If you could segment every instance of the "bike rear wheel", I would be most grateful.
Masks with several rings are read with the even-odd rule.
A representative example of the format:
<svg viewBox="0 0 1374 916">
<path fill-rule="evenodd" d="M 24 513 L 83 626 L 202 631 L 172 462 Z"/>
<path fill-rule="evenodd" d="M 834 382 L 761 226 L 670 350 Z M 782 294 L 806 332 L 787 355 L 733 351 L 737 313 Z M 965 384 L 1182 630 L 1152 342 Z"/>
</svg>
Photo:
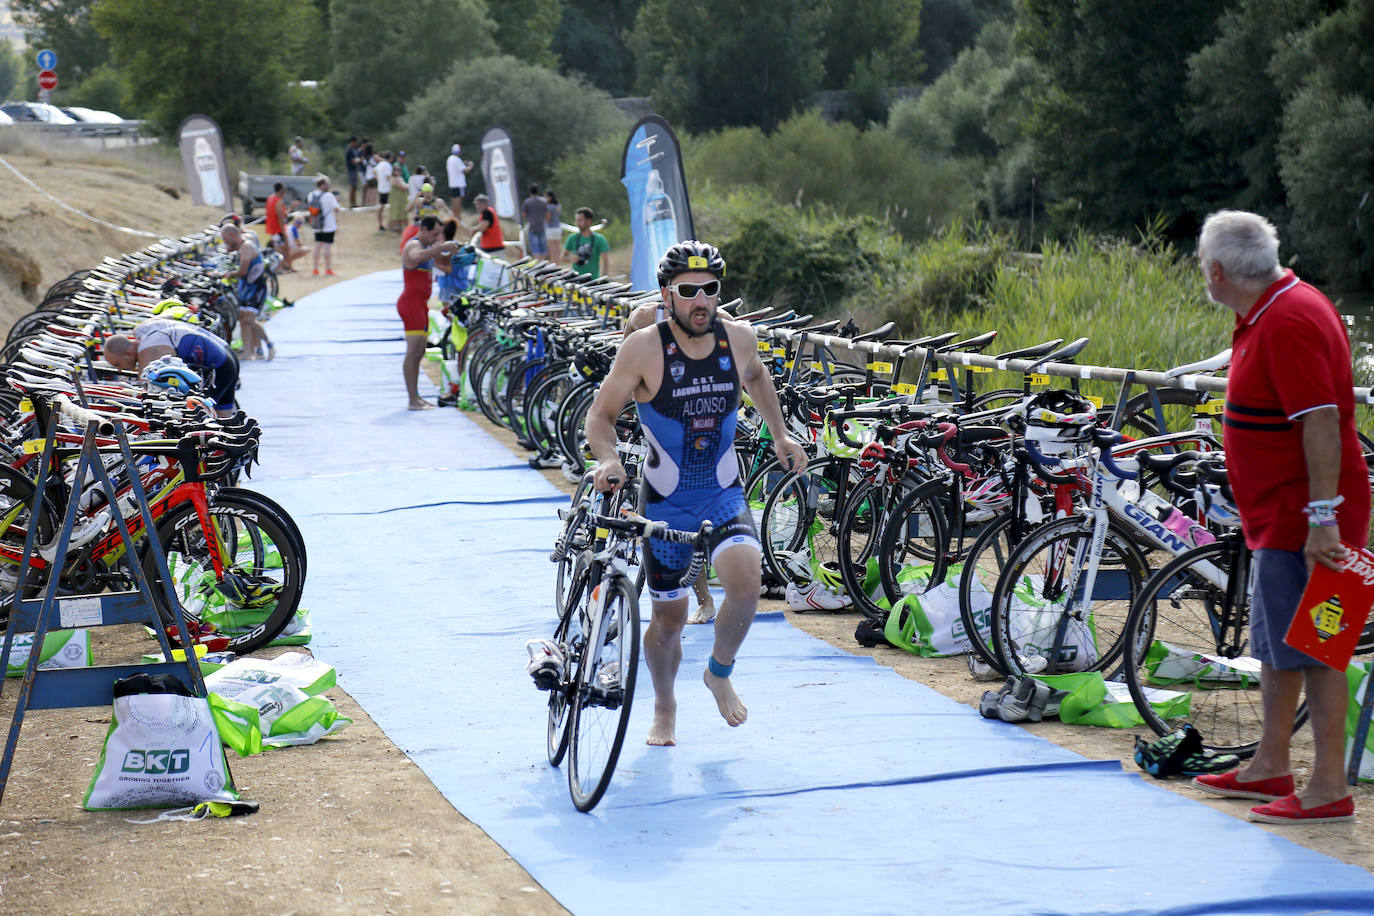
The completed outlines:
<svg viewBox="0 0 1374 916">
<path fill-rule="evenodd" d="M 208 509 L 215 531 L 207 532 L 193 506 L 186 502 L 169 511 L 158 524 L 159 541 L 171 578 L 170 587 L 192 632 L 207 624 L 228 641 L 227 649 L 243 655 L 265 647 L 281 633 L 298 608 L 304 580 L 304 568 L 288 526 L 263 504 L 220 492 Z M 164 589 L 155 556 L 149 551 L 142 561 L 163 624 L 172 627 L 177 621 Z M 219 551 L 225 573 L 254 586 L 254 595 L 239 597 L 216 575 L 211 550 Z M 184 634 L 179 634 L 175 642 L 185 645 Z"/>
<path fill-rule="evenodd" d="M 1249 593 L 1245 581 L 1226 588 L 1213 581 L 1212 569 L 1230 575 L 1234 566 L 1245 565 L 1240 574 L 1248 579 L 1248 564 L 1239 564 L 1235 549 L 1223 541 L 1188 550 L 1161 568 L 1147 581 L 1127 623 L 1132 641 L 1145 647 L 1139 659 L 1125 667 L 1126 681 L 1138 711 L 1155 734 L 1165 735 L 1187 723 L 1193 725 L 1202 737 L 1204 749 L 1247 757 L 1253 756 L 1262 732 L 1263 720 L 1259 661 L 1249 655 Z M 1156 707 L 1163 698 L 1149 692 L 1155 689 L 1185 694 L 1187 701 Z M 1294 719 L 1295 732 L 1307 720 L 1307 704 L 1304 698 Z M 1176 710 L 1181 714 L 1166 718 L 1166 713 Z"/>
<path fill-rule="evenodd" d="M 605 605 L 592 637 L 586 643 L 570 700 L 571 712 L 568 772 L 570 793 L 576 810 L 587 813 L 602 799 L 608 787 L 623 744 L 630 717 L 640 651 L 640 626 L 637 599 L 631 583 L 622 576 L 616 575 L 603 581 L 599 589 L 605 590 Z M 582 606 L 590 610 L 594 606 L 597 589 L 592 589 L 584 596 Z"/>
</svg>

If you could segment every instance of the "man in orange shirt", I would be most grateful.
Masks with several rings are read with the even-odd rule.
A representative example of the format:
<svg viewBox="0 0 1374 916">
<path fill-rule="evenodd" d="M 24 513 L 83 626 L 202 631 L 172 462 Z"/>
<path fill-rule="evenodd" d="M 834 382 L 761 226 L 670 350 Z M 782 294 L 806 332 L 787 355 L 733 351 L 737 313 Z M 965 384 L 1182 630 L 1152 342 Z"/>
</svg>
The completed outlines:
<svg viewBox="0 0 1374 916">
<path fill-rule="evenodd" d="M 268 243 L 271 248 L 284 256 L 287 254 L 286 234 L 287 216 L 285 202 L 283 197 L 284 187 L 283 183 L 277 181 L 274 185 L 273 194 L 267 199 L 264 227 L 268 235 Z M 291 272 L 290 266 L 282 268 L 281 272 Z"/>
</svg>

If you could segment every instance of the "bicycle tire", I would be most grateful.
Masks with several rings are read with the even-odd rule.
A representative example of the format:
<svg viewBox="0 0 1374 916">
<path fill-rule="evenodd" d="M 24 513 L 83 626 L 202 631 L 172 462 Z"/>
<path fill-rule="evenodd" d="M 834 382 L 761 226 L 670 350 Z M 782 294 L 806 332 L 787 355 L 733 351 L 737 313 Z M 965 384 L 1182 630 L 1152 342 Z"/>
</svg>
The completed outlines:
<svg viewBox="0 0 1374 916">
<path fill-rule="evenodd" d="M 973 543 L 964 562 L 959 581 L 959 604 L 961 621 L 975 657 L 1004 676 L 1007 674 L 991 644 L 992 597 L 998 580 L 1016 545 L 1010 541 L 1015 520 L 1009 513 L 988 524 Z M 980 599 L 975 605 L 975 594 L 987 594 L 986 606 Z"/>
<path fill-rule="evenodd" d="M 276 501 L 256 491 L 240 487 L 222 487 L 216 493 L 215 499 L 231 496 L 241 500 L 258 503 L 268 511 L 274 513 L 284 530 L 293 539 L 293 547 L 300 561 L 302 577 L 306 575 L 308 568 L 308 560 L 303 533 L 288 512 Z"/>
<path fill-rule="evenodd" d="M 187 502 L 170 510 L 158 523 L 159 542 L 172 579 L 171 589 L 190 625 L 211 622 L 228 641 L 228 650 L 247 655 L 267 645 L 279 635 L 298 608 L 304 581 L 303 569 L 287 525 L 261 503 L 220 492 L 208 507 L 222 555 L 232 560 L 225 569 L 273 581 L 276 596 L 258 608 L 238 608 L 216 602 L 216 581 L 205 531 L 193 506 Z M 149 550 L 142 561 L 159 615 L 166 626 L 175 626 L 175 616 L 166 596 L 156 558 Z M 178 633 L 177 644 L 184 644 Z"/>
<path fill-rule="evenodd" d="M 640 652 L 640 627 L 637 598 L 624 576 L 612 575 L 600 584 L 606 591 L 605 611 L 598 621 L 594 635 L 586 642 L 573 693 L 568 754 L 569 787 L 574 806 L 583 813 L 591 811 L 604 795 L 610 783 L 624 740 L 630 717 Z M 585 600 L 592 600 L 597 591 L 593 588 Z"/>
<path fill-rule="evenodd" d="M 935 478 L 921 482 L 900 498 L 888 515 L 880 535 L 878 553 L 880 580 L 889 606 L 894 607 L 907 594 L 923 592 L 944 579 L 947 566 L 946 555 L 949 542 L 949 527 L 947 517 L 949 486 L 945 479 Z M 901 580 L 902 570 L 909 566 L 928 565 L 932 566 L 928 578 Z"/>
<path fill-rule="evenodd" d="M 550 765 L 558 768 L 566 754 L 570 740 L 571 702 L 572 692 L 576 684 L 585 644 L 585 635 L 579 626 L 580 616 L 578 612 L 587 580 L 591 554 L 583 549 L 569 558 L 569 574 L 568 589 L 560 606 L 560 619 L 554 638 L 564 654 L 565 666 L 561 681 L 549 694 L 546 725 L 546 755 Z"/>
<path fill-rule="evenodd" d="M 19 575 L 25 541 L 31 520 L 35 483 L 20 471 L 0 465 L 0 548 L 3 552 L 0 562 L 0 624 L 8 621 L 14 598 L 19 586 Z M 52 544 L 61 524 L 51 498 L 47 498 L 44 503 L 36 538 L 35 548 Z M 41 594 L 50 574 L 50 568 L 46 564 L 42 567 L 32 566 L 24 577 L 24 598 L 34 598 Z"/>
<path fill-rule="evenodd" d="M 812 462 L 802 472 L 789 472 L 767 496 L 757 525 L 766 567 L 781 583 L 792 582 L 802 587 L 812 581 L 813 570 L 823 563 L 838 563 L 838 548 L 835 536 L 836 515 L 842 507 L 842 493 L 848 493 L 847 480 L 841 491 L 842 477 L 848 475 L 850 462 L 835 457 Z M 810 568 L 804 574 L 790 554 L 799 554 L 804 547 L 807 552 Z"/>
<path fill-rule="evenodd" d="M 1082 671 L 1108 671 L 1123 654 L 1129 613 L 1150 572 L 1146 558 L 1129 535 L 1110 519 L 1087 617 L 1064 616 L 1072 595 L 1068 583 L 1077 591 L 1092 538 L 1092 518 L 1079 515 L 1049 522 L 1029 534 L 1013 552 L 994 592 L 991 622 L 992 646 L 1001 670 L 1012 676 L 1029 673 L 1026 662 L 1037 655 L 1045 661 L 1045 669 L 1034 673 L 1055 674 Z"/>
<path fill-rule="evenodd" d="M 1237 651 L 1248 647 L 1248 641 L 1222 645 L 1218 635 L 1218 622 L 1226 618 L 1231 594 L 1243 603 L 1229 612 L 1239 616 L 1231 625 L 1243 640 L 1248 635 L 1249 603 L 1245 584 L 1235 589 L 1221 589 L 1198 570 L 1205 561 L 1229 573 L 1234 548 L 1223 540 L 1191 549 L 1167 562 L 1146 582 L 1140 597 L 1140 611 L 1133 607 L 1129 623 L 1131 641 L 1148 647 L 1142 657 L 1125 666 L 1125 679 L 1134 702 L 1146 724 L 1158 735 L 1167 734 L 1189 722 L 1201 733 L 1204 750 L 1252 757 L 1262 732 L 1263 716 L 1257 660 L 1219 666 L 1219 658 L 1238 659 Z M 1144 691 L 1151 687 L 1188 694 L 1188 716 L 1165 720 Z M 1294 732 L 1307 721 L 1307 703 L 1305 697 L 1297 709 Z M 1255 671 L 1253 682 L 1231 666 Z M 1209 656 L 1213 661 L 1204 661 L 1197 656 Z"/>
</svg>

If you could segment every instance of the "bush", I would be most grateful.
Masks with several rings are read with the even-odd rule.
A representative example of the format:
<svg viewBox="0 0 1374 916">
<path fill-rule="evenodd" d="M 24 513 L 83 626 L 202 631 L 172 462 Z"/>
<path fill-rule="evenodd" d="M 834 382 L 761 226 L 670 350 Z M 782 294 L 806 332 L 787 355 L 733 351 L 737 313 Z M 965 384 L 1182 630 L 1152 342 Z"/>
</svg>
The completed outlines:
<svg viewBox="0 0 1374 916">
<path fill-rule="evenodd" d="M 727 261 L 726 296 L 741 296 L 753 307 L 771 304 L 819 314 L 836 314 L 843 299 L 856 289 L 864 288 L 885 256 L 885 234 L 873 219 L 844 217 L 826 213 L 804 213 L 795 208 L 776 203 L 757 191 L 740 191 L 722 198 L 706 194 L 695 208 L 697 234 L 720 247 Z"/>
<path fill-rule="evenodd" d="M 693 187 L 704 186 L 726 194 L 735 187 L 754 185 L 765 188 L 775 202 L 805 209 L 813 204 L 847 216 L 871 215 L 910 239 L 920 238 L 972 207 L 974 177 L 965 173 L 956 162 L 933 162 L 913 155 L 909 146 L 883 128 L 862 131 L 850 123 L 828 124 L 813 112 L 789 119 L 768 136 L 753 128 L 731 129 L 704 137 L 683 139 L 687 176 Z"/>
<path fill-rule="evenodd" d="M 465 156 L 480 166 L 480 139 L 486 130 L 499 124 L 512 136 L 519 186 L 548 183 L 558 158 L 581 150 L 593 141 L 621 128 L 628 132 L 630 123 L 606 94 L 577 77 L 566 77 L 508 56 L 465 59 L 454 66 L 447 77 L 411 101 L 398 121 L 391 141 L 397 148 L 407 149 L 409 161 L 440 170 L 453 142 L 463 143 Z M 469 176 L 469 189 L 476 192 L 485 186 L 478 167 Z M 571 202 L 561 194 L 565 207 Z"/>
<path fill-rule="evenodd" d="M 624 147 L 629 131 L 628 124 L 625 129 L 611 132 L 599 137 L 582 149 L 562 156 L 552 168 L 548 186 L 556 191 L 563 208 L 563 221 L 570 225 L 574 223 L 574 211 L 581 206 L 591 206 L 599 219 L 606 218 L 609 223 L 602 233 L 615 249 L 631 244 L 631 228 L 628 217 L 628 195 L 619 178 Z"/>
</svg>

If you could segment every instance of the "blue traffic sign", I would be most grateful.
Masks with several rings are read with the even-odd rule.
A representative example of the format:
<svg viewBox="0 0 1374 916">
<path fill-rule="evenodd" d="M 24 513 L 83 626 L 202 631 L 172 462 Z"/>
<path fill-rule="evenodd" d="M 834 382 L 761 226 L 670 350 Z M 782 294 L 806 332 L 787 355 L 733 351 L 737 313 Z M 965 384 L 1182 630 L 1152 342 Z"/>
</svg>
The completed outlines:
<svg viewBox="0 0 1374 916">
<path fill-rule="evenodd" d="M 38 52 L 37 57 L 37 63 L 40 70 L 53 70 L 56 68 L 58 59 L 56 53 L 50 49 L 43 49 Z"/>
</svg>

